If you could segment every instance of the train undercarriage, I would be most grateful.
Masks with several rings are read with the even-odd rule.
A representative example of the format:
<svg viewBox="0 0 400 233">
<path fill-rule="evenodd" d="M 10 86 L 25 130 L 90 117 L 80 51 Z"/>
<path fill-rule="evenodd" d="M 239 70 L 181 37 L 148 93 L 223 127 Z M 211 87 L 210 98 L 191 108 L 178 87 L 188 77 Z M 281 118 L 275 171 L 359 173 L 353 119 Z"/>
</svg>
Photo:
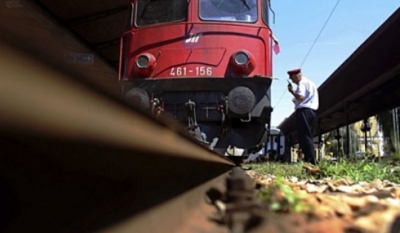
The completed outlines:
<svg viewBox="0 0 400 233">
<path fill-rule="evenodd" d="M 151 111 L 158 116 L 168 114 L 183 124 L 191 135 L 217 152 L 230 156 L 246 156 L 248 151 L 259 149 L 268 137 L 272 109 L 270 99 L 270 93 L 271 79 L 264 77 L 248 77 L 244 78 L 183 78 L 179 79 L 135 80 L 124 81 L 122 85 L 124 98 L 129 103 Z"/>
</svg>

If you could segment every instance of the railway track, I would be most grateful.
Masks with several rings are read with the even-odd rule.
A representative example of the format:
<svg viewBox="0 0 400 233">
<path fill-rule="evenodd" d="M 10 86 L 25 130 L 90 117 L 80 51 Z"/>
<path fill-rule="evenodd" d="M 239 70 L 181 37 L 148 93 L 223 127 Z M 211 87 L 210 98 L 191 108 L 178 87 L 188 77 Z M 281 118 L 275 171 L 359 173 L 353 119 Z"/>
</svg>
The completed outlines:
<svg viewBox="0 0 400 233">
<path fill-rule="evenodd" d="M 297 216 L 286 216 L 269 213 L 256 197 L 253 183 L 243 170 L 224 157 L 214 153 L 196 142 L 173 121 L 166 119 L 157 120 L 150 115 L 134 109 L 111 96 L 92 87 L 70 72 L 61 71 L 34 57 L 28 52 L 15 49 L 12 44 L 0 43 L 0 70 L 2 77 L 0 88 L 0 145 L 1 149 L 0 164 L 0 231 L 5 232 L 194 232 L 238 233 L 251 232 L 300 232 L 306 231 L 317 232 L 326 224 L 341 223 L 338 219 L 310 223 Z M 398 219 L 394 219 L 389 232 L 398 232 Z"/>
<path fill-rule="evenodd" d="M 222 196 L 226 187 L 240 191 L 226 196 L 228 202 L 244 203 L 249 200 L 249 179 L 239 167 L 231 170 L 234 166 L 232 162 L 200 145 L 184 133 L 172 121 L 161 122 L 124 104 L 102 92 L 92 88 L 68 72 L 58 70 L 42 60 L 36 59 L 29 52 L 16 49 L 12 44 L 1 42 L 0 47 L 0 70 L 2 78 L 0 88 L 0 131 L 1 161 L 0 165 L 1 215 L 0 229 L 6 232 L 66 232 L 230 232 L 229 227 L 235 232 L 241 232 L 242 226 L 236 226 L 229 215 L 225 215 L 225 220 L 214 219 L 216 210 L 212 203 Z M 227 209 L 235 214 L 237 210 Z M 235 174 L 229 178 L 230 171 Z"/>
<path fill-rule="evenodd" d="M 287 225 L 288 220 L 284 217 L 265 213 L 255 197 L 252 183 L 241 169 L 235 166 L 232 162 L 200 145 L 191 138 L 172 120 L 158 120 L 121 102 L 106 91 L 92 86 L 93 80 L 85 80 L 81 74 L 60 65 L 46 52 L 41 50 L 42 44 L 32 48 L 25 44 L 28 37 L 19 40 L 14 36 L 9 36 L 10 41 L 0 41 L 0 110 L 0 232 L 218 232 L 278 232 L 283 226 L 288 232 L 292 232 L 292 225 Z M 26 36 L 34 34 L 20 32 Z M 16 49 L 24 45 L 24 50 Z M 270 222 L 278 222 L 271 227 Z M 280 221 L 267 221 L 273 219 Z"/>
</svg>

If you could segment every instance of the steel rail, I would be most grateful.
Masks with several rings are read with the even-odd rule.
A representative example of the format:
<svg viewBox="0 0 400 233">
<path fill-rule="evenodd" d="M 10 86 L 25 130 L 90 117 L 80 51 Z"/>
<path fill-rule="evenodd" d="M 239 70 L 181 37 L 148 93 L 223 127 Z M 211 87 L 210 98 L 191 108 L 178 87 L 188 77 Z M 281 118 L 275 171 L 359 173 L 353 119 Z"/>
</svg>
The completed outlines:
<svg viewBox="0 0 400 233">
<path fill-rule="evenodd" d="M 90 232 L 109 229 L 105 232 L 143 232 L 147 230 L 170 232 L 177 230 L 188 215 L 167 211 L 163 208 L 156 208 L 161 204 L 172 207 L 166 203 L 180 195 L 186 196 L 180 202 L 180 209 L 194 208 L 199 204 L 204 204 L 204 192 L 197 192 L 209 186 L 208 182 L 228 172 L 234 166 L 230 161 L 187 138 L 182 134 L 172 130 L 119 102 L 76 81 L 76 77 L 72 78 L 66 73 L 53 69 L 29 54 L 1 42 L 0 47 L 0 146 L 1 150 L 0 161 L 1 220 L 0 231 L 9 232 Z M 116 224 L 117 228 L 109 228 Z"/>
<path fill-rule="evenodd" d="M 0 67 L 3 79 L 0 86 L 0 104 L 2 111 L 0 118 L 2 124 L 14 130 L 20 128 L 41 134 L 64 139 L 86 140 L 100 142 L 117 146 L 145 150 L 151 152 L 168 154 L 174 156 L 225 163 L 229 164 L 227 160 L 218 157 L 210 152 L 206 158 L 204 154 L 205 148 L 195 147 L 193 143 L 188 144 L 182 143 L 182 136 L 175 133 L 166 128 L 152 122 L 147 118 L 121 105 L 117 105 L 114 100 L 108 99 L 78 84 L 68 80 L 68 77 L 53 70 L 48 70 L 41 64 L 23 57 L 23 54 L 15 54 L 8 48 L 3 46 L 1 50 Z"/>
<path fill-rule="evenodd" d="M 226 191 L 225 182 L 227 177 L 229 177 L 229 173 L 225 173 L 181 195 L 144 212 L 137 216 L 125 219 L 119 223 L 111 226 L 101 231 L 105 233 L 126 232 L 144 233 L 153 232 L 164 232 L 187 233 L 185 232 L 202 233 L 208 232 L 217 233 L 226 233 L 230 232 L 226 225 L 218 223 L 219 218 L 215 207 L 204 194 L 211 190 L 216 188 L 221 191 Z"/>
</svg>

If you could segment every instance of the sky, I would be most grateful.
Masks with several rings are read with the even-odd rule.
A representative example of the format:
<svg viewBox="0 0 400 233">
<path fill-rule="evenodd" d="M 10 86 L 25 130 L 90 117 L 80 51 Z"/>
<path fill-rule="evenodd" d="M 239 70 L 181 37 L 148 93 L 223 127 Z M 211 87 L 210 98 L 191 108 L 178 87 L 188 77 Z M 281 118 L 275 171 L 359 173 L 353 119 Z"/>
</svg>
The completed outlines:
<svg viewBox="0 0 400 233">
<path fill-rule="evenodd" d="M 273 111 L 271 125 L 277 126 L 294 112 L 294 106 L 291 100 L 292 96 L 287 90 L 287 70 L 301 68 L 303 75 L 314 82 L 318 87 L 385 21 L 400 7 L 400 0 L 340 0 L 335 10 L 304 63 L 300 66 L 332 11 L 338 0 L 272 0 L 272 8 L 275 13 L 275 24 L 271 19 L 271 28 L 280 45 L 280 53 L 273 56 L 273 77 L 279 80 L 273 80 L 271 90 Z"/>
</svg>

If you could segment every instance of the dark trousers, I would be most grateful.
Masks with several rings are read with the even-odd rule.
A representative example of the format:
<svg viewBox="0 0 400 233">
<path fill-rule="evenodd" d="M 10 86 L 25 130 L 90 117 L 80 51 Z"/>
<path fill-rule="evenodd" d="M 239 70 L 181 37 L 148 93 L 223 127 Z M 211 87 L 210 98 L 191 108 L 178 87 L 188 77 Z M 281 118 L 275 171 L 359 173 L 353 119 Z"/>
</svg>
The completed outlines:
<svg viewBox="0 0 400 233">
<path fill-rule="evenodd" d="M 308 108 L 300 108 L 296 110 L 297 127 L 298 139 L 302 152 L 304 153 L 305 161 L 314 164 L 316 164 L 315 156 L 315 152 L 313 138 L 316 123 L 317 119 L 316 111 L 312 109 Z"/>
</svg>

